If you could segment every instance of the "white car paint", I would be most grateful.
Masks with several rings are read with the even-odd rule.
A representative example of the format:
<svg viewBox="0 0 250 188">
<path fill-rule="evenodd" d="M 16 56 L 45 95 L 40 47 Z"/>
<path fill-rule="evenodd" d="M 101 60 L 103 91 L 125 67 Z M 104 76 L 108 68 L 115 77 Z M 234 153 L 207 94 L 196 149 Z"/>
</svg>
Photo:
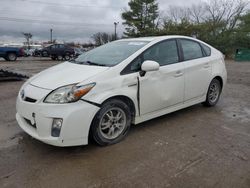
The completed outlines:
<svg viewBox="0 0 250 188">
<path fill-rule="evenodd" d="M 164 36 L 162 37 L 153 37 L 133 39 L 125 39 L 119 41 L 143 41 L 148 41 L 146 45 L 115 66 L 109 67 L 82 65 L 66 62 L 46 70 L 28 80 L 22 87 L 17 98 L 17 111 L 16 118 L 21 128 L 31 136 L 43 142 L 57 146 L 69 146 L 84 145 L 88 144 L 88 140 L 91 123 L 95 115 L 100 109 L 102 103 L 107 100 L 113 97 L 122 96 L 126 97 L 133 102 L 135 109 L 135 117 L 132 123 L 137 124 L 186 107 L 205 101 L 208 87 L 212 79 L 219 76 L 222 80 L 225 87 L 227 76 L 223 56 L 219 51 L 201 41 L 189 37 L 177 36 Z M 136 72 L 129 74 L 121 75 L 121 72 L 137 57 L 148 48 L 162 41 L 170 39 L 181 39 L 179 38 L 189 39 L 207 45 L 211 50 L 211 56 L 196 59 L 158 67 L 160 70 L 147 72 L 145 76 L 140 76 L 140 72 Z M 66 85 L 75 84 L 77 82 L 79 86 L 92 83 L 96 83 L 93 89 L 76 102 L 64 104 L 53 104 L 43 103 L 46 96 L 56 89 Z M 53 118 L 62 118 L 63 122 L 60 137 L 51 137 L 51 129 Z M 23 100 L 21 95 L 24 90 L 25 96 L 37 100 L 32 103 Z M 32 127 L 26 120 L 29 120 L 32 124 L 36 123 L 36 128 Z"/>
<path fill-rule="evenodd" d="M 80 82 L 84 80 L 88 79 L 110 68 L 108 67 L 96 67 L 94 68 L 90 66 L 84 66 L 67 62 L 64 62 L 40 73 L 38 76 L 39 79 L 32 79 L 29 84 L 36 86 L 52 90 L 62 86 Z"/>
</svg>

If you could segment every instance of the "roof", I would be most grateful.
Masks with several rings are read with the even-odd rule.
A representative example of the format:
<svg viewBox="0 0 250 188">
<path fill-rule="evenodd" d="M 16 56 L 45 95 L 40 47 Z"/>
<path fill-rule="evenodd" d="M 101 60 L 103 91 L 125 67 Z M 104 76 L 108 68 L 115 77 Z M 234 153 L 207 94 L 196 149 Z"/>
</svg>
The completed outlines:
<svg viewBox="0 0 250 188">
<path fill-rule="evenodd" d="M 161 40 L 173 38 L 192 38 L 190 37 L 178 35 L 167 35 L 165 36 L 158 36 L 146 37 L 134 38 L 122 39 L 119 41 L 146 41 L 151 42 L 155 40 Z M 192 39 L 194 39 L 193 37 Z"/>
</svg>

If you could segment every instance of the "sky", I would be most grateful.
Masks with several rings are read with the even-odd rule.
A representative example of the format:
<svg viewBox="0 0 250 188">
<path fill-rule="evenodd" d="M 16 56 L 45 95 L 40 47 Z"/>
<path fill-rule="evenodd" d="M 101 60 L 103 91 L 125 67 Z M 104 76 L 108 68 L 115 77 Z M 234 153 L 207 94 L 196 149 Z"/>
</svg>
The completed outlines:
<svg viewBox="0 0 250 188">
<path fill-rule="evenodd" d="M 33 34 L 32 41 L 48 41 L 50 38 L 50 29 L 53 29 L 53 37 L 59 41 L 66 42 L 74 41 L 75 42 L 87 42 L 91 41 L 91 37 L 94 33 L 103 32 L 114 33 L 114 22 L 119 22 L 117 29 L 118 31 L 118 35 L 121 36 L 124 30 L 122 23 L 121 14 L 124 9 L 128 8 L 128 4 L 129 0 L 0 0 L 0 42 L 25 42 L 22 32 L 29 32 Z M 169 5 L 173 6 L 178 5 L 187 6 L 193 3 L 197 3 L 197 0 L 158 0 L 160 12 L 164 13 L 167 9 Z"/>
</svg>

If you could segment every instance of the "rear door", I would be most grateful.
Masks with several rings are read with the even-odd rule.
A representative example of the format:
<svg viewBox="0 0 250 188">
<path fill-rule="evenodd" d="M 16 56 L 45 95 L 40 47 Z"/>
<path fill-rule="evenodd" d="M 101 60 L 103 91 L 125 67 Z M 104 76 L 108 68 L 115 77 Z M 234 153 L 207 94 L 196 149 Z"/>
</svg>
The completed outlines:
<svg viewBox="0 0 250 188">
<path fill-rule="evenodd" d="M 209 51 L 209 47 L 207 47 L 206 52 L 200 43 L 196 41 L 188 39 L 179 39 L 181 46 L 183 57 L 183 62 L 185 69 L 185 94 L 184 101 L 194 100 L 197 98 L 201 97 L 206 94 L 208 87 L 211 75 L 212 69 L 211 60 L 207 51 Z"/>
</svg>

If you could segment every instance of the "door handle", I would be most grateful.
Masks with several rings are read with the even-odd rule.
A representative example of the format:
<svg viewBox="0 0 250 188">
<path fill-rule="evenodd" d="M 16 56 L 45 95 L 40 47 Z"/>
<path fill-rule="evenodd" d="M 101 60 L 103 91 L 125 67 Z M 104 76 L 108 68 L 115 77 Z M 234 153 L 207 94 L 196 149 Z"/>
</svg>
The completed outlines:
<svg viewBox="0 0 250 188">
<path fill-rule="evenodd" d="M 179 70 L 179 72 L 178 70 L 175 74 L 175 77 L 181 77 L 183 74 L 183 72 Z"/>
</svg>

